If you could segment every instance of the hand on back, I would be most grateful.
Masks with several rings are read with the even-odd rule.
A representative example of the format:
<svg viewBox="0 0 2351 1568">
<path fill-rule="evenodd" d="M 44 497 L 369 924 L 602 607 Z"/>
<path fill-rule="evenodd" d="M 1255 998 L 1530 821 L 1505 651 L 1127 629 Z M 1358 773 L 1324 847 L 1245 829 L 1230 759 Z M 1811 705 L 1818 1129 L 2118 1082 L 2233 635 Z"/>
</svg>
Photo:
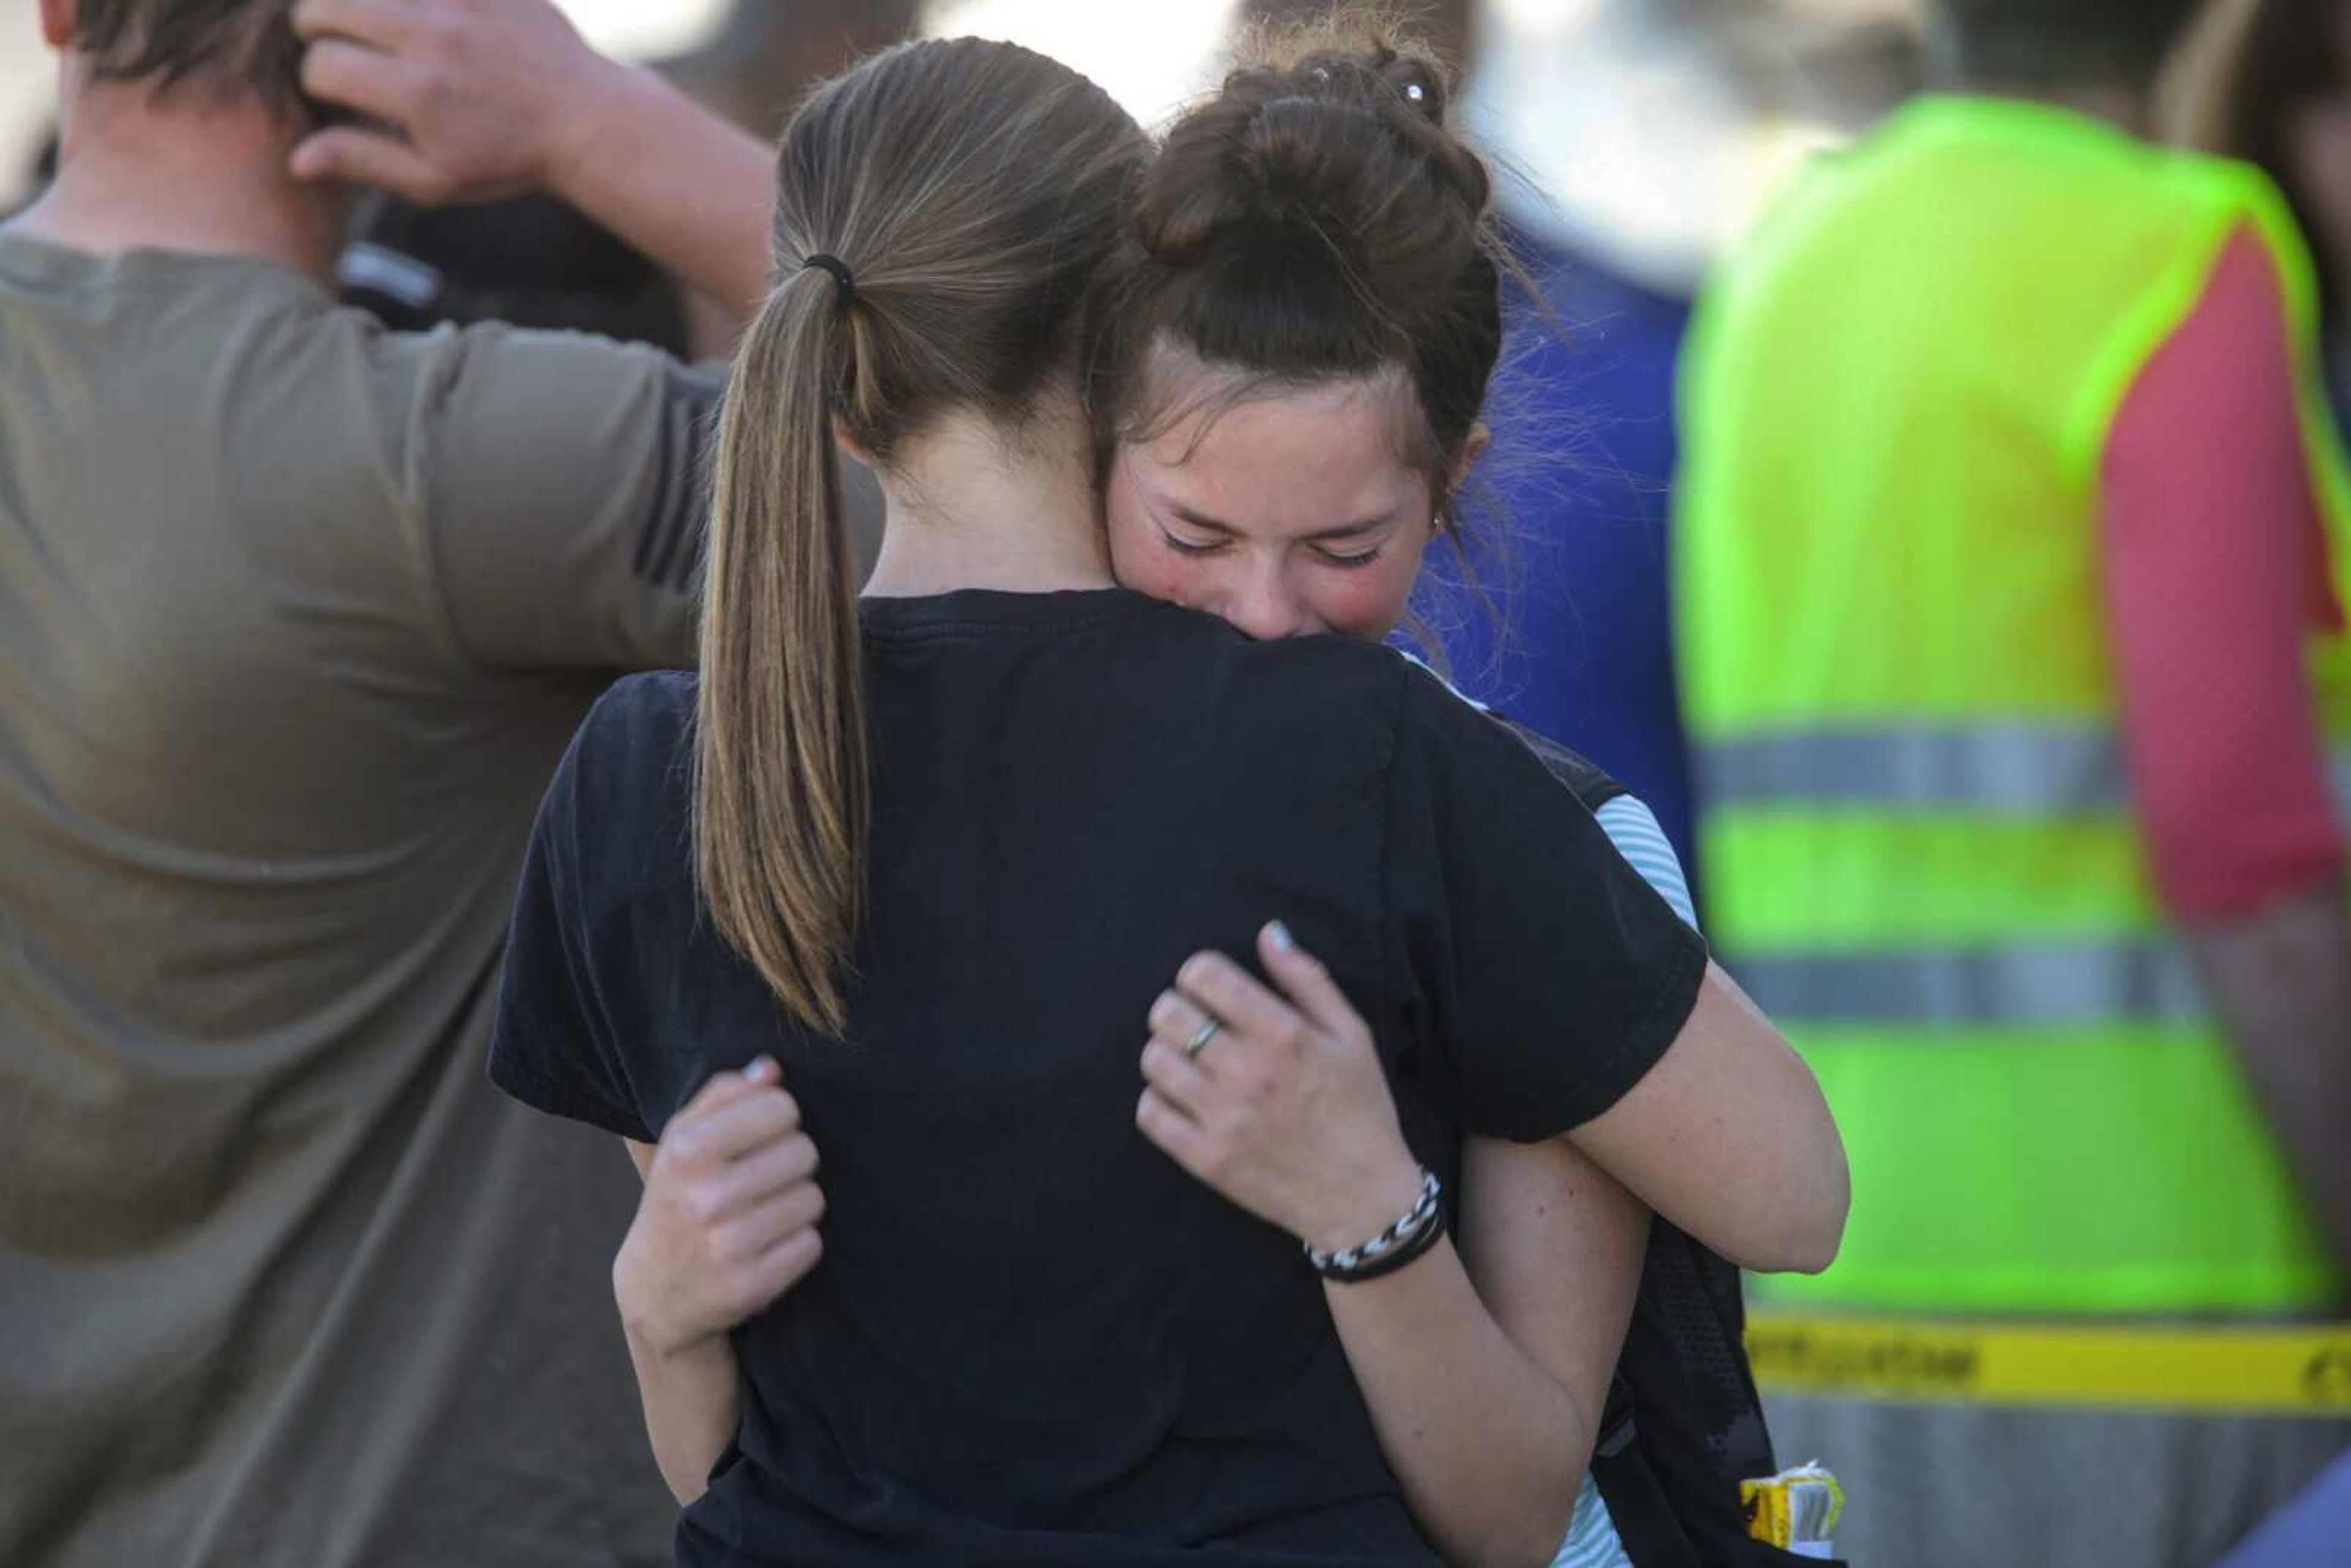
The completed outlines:
<svg viewBox="0 0 2351 1568">
<path fill-rule="evenodd" d="M 1141 1059 L 1146 1083 L 1136 1122 L 1145 1135 L 1196 1176 L 1228 1199 L 1317 1248 L 1334 1251 L 1367 1241 L 1412 1206 L 1420 1192 L 1421 1171 L 1405 1141 L 1372 1033 L 1322 964 L 1295 945 L 1278 923 L 1259 933 L 1259 956 L 1285 999 L 1220 953 L 1201 953 L 1189 959 L 1148 1014 L 1152 1035 Z"/>
<path fill-rule="evenodd" d="M 664 1354 L 679 1354 L 722 1335 L 773 1303 L 812 1269 L 821 1255 L 822 1192 L 816 1183 L 817 1150 L 801 1128 L 799 1106 L 779 1083 L 776 1063 L 763 1057 L 743 1071 L 716 1073 L 666 1126 L 648 1166 L 639 1209 L 614 1265 L 615 1292 L 632 1334 Z"/>
</svg>

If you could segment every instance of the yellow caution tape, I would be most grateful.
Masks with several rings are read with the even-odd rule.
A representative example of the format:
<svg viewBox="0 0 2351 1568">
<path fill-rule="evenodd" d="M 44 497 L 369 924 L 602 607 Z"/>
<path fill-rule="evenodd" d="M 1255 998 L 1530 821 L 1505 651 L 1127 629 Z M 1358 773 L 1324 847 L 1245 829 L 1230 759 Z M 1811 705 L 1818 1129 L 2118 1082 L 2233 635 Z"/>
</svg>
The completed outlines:
<svg viewBox="0 0 2351 1568">
<path fill-rule="evenodd" d="M 1747 1343 L 1757 1383 L 1767 1393 L 1863 1395 L 1891 1399 L 2184 1410 L 2351 1418 L 2351 1324 L 2267 1328 L 2172 1326 L 2158 1329 L 2016 1322 L 1802 1317 L 1759 1312 L 1750 1315 Z"/>
</svg>

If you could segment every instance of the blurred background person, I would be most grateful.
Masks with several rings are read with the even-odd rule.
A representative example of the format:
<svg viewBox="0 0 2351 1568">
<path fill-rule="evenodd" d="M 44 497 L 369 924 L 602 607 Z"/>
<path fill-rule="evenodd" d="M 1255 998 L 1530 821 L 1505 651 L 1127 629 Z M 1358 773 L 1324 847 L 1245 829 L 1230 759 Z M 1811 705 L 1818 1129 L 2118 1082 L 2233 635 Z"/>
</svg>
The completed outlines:
<svg viewBox="0 0 2351 1568">
<path fill-rule="evenodd" d="M 2350 488 L 2318 392 L 2310 261 L 2272 186 L 2244 167 L 2149 148 L 2157 74 L 2196 9 L 2193 0 L 1944 0 L 1930 8 L 1938 94 L 1815 171 L 1711 284 L 1685 369 L 1676 611 L 1715 933 L 1735 971 L 1818 1067 L 1853 1151 L 1855 1203 L 1843 1258 L 1821 1281 L 1772 1281 L 1771 1300 L 1855 1311 L 2126 1318 L 2315 1315 L 2340 1304 L 2351 1216 L 2351 977 L 2335 784 L 2351 723 L 2338 591 Z M 2173 1417 L 1797 1399 L 1773 1406 L 1783 1446 L 1834 1455 L 1854 1497 L 1839 1542 L 1854 1559 L 1921 1565 L 2036 1562 L 2206 1563 L 2346 1442 L 2344 1422 Z"/>
<path fill-rule="evenodd" d="M 59 54 L 62 147 L 55 182 L 0 231 L 0 1103 L 8 1108 L 0 1191 L 0 1560 L 14 1568 L 350 1568 L 385 1563 L 494 1568 L 607 1568 L 666 1561 L 672 1512 L 638 1427 L 608 1274 L 637 1186 L 610 1148 L 504 1105 L 483 1083 L 488 1023 L 528 826 L 555 761 L 611 673 L 692 656 L 698 440 L 718 386 L 650 349 L 484 326 L 402 336 L 335 303 L 328 287 L 350 193 L 308 162 L 323 118 L 299 84 L 386 106 L 433 76 L 352 36 L 356 19 L 406 26 L 419 6 L 318 3 L 302 16 L 340 29 L 307 59 L 281 0 L 41 0 L 42 30 Z M 758 298 L 767 270 L 769 152 L 644 75 L 612 68 L 538 0 L 464 6 L 491 80 L 444 100 L 452 120 L 721 298 Z M 517 144 L 501 115 L 530 95 L 551 95 L 558 128 Z M 387 175 L 422 156 L 418 141 L 378 149 Z"/>
</svg>

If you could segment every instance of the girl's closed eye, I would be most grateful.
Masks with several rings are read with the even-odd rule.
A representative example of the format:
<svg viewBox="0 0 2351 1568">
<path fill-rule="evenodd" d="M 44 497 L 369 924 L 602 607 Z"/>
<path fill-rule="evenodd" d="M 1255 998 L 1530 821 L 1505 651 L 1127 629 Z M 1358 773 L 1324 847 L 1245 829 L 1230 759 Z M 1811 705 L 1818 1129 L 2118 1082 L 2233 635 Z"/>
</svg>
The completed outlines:
<svg viewBox="0 0 2351 1568">
<path fill-rule="evenodd" d="M 1196 557 L 1212 555 L 1225 549 L 1231 541 L 1224 538 L 1194 539 L 1186 538 L 1163 526 L 1160 530 L 1164 541 L 1172 549 L 1181 554 Z"/>
</svg>

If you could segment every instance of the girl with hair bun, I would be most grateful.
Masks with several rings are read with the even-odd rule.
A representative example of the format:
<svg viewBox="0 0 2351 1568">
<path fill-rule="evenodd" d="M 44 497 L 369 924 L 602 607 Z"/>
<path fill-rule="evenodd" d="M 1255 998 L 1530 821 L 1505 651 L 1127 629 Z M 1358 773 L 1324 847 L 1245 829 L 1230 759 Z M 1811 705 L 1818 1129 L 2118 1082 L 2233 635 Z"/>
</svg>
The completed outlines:
<svg viewBox="0 0 2351 1568">
<path fill-rule="evenodd" d="M 1259 1563 L 1549 1562 L 1571 1516 L 1638 1258 L 1638 1216 L 1593 1167 L 1773 1266 L 1819 1266 L 1843 1218 L 1843 1169 L 1810 1076 L 1526 744 L 1367 636 L 1268 637 L 1113 585 L 1087 397 L 1124 392 L 1115 312 L 1168 305 L 1130 266 L 1148 152 L 1130 120 L 1075 73 L 1010 46 L 957 39 L 884 53 L 824 89 L 795 117 L 778 159 L 778 280 L 738 358 L 717 459 L 701 674 L 626 680 L 590 716 L 547 797 L 517 909 L 491 1072 L 514 1095 L 629 1139 L 649 1186 L 615 1272 L 657 1452 L 683 1500 L 683 1563 Z M 1306 225 L 1255 261 L 1282 392 L 1376 416 L 1380 442 L 1292 457 L 1434 508 L 1473 445 L 1481 314 L 1467 286 L 1428 302 L 1406 336 L 1330 341 L 1286 278 L 1307 265 Z M 1267 165 L 1277 183 L 1343 156 L 1320 122 L 1353 92 L 1429 154 L 1443 154 L 1441 78 L 1333 50 L 1304 59 L 1264 107 L 1302 156 Z M 880 564 L 859 599 L 843 543 L 835 440 L 872 462 L 890 505 Z M 1385 229 L 1432 289 L 1459 253 L 1455 232 Z M 1354 554 L 1405 549 L 1394 507 L 1361 517 Z M 1445 200 L 1481 210 L 1483 172 L 1466 156 L 1447 165 Z M 1272 630 L 1385 631 L 1369 592 L 1322 626 Z M 1212 250 L 1227 208 L 1204 198 L 1187 220 Z M 1113 432 L 1140 430 L 1141 396 L 1116 403 Z M 1238 430 L 1265 380 L 1217 427 Z M 1375 314 L 1398 302 L 1358 277 Z"/>
<path fill-rule="evenodd" d="M 1380 641 L 1404 621 L 1425 552 L 1441 538 L 1469 570 L 1494 554 L 1461 496 L 1489 438 L 1481 415 L 1503 342 L 1500 285 L 1517 271 L 1489 221 L 1492 189 L 1485 163 L 1447 124 L 1452 81 L 1443 66 L 1391 28 L 1335 15 L 1315 26 L 1264 31 L 1218 95 L 1174 124 L 1137 193 L 1128 241 L 1104 277 L 1089 390 L 1102 439 L 1107 527 L 1114 571 L 1129 587 L 1213 612 L 1260 639 L 1332 632 Z M 1753 1219 L 1637 1127 L 1638 1097 L 1549 1146 L 1467 1138 L 1463 1228 L 1489 1238 L 1468 1262 L 1500 1330 L 1564 1387 L 1581 1389 L 1616 1349 L 1576 1337 L 1585 1323 L 1625 1324 L 1646 1217 L 1614 1180 L 1574 1165 L 1576 1145 L 1680 1225 L 1656 1224 L 1618 1386 L 1595 1385 L 1639 1406 L 1642 1454 L 1610 1469 L 1607 1507 L 1587 1482 L 1565 1556 L 1582 1563 L 1625 1562 L 1607 1510 L 1634 1510 L 1625 1538 L 1648 1538 L 1644 1562 L 1687 1561 L 1653 1544 L 1660 1533 L 1745 1561 L 1785 1560 L 1744 1538 L 1736 1482 L 1776 1468 L 1744 1362 L 1738 1272 L 1701 1241 L 1761 1270 L 1822 1267 L 1828 1259 L 1760 1245 Z M 1471 1525 L 1443 1529 L 1456 1507 L 1507 1515 L 1514 1481 L 1520 1497 L 1540 1494 L 1543 1462 L 1583 1469 L 1582 1454 L 1511 1438 L 1482 1412 L 1448 1430 L 1437 1393 L 1384 1377 L 1369 1333 L 1351 1342 L 1385 1442 L 1423 1521 L 1445 1542 L 1470 1539 Z M 1688 918 L 1678 864 L 1648 810 L 1571 753 L 1520 731 Z M 1631 1266 L 1592 1268 L 1610 1248 L 1588 1238 L 1574 1269 L 1543 1273 L 1545 1196 L 1580 1184 L 1609 1194 L 1592 1207 L 1632 1231 Z M 1834 1164 L 1838 1144 L 1807 1077 L 1753 1074 L 1752 1125 L 1801 1138 Z M 1590 1314 L 1553 1312 L 1573 1276 L 1602 1294 Z M 1684 1435 L 1716 1462 L 1692 1467 L 1674 1445 Z M 1286 1012 L 1269 1007 L 1268 1030 L 1290 1027 Z"/>
</svg>

